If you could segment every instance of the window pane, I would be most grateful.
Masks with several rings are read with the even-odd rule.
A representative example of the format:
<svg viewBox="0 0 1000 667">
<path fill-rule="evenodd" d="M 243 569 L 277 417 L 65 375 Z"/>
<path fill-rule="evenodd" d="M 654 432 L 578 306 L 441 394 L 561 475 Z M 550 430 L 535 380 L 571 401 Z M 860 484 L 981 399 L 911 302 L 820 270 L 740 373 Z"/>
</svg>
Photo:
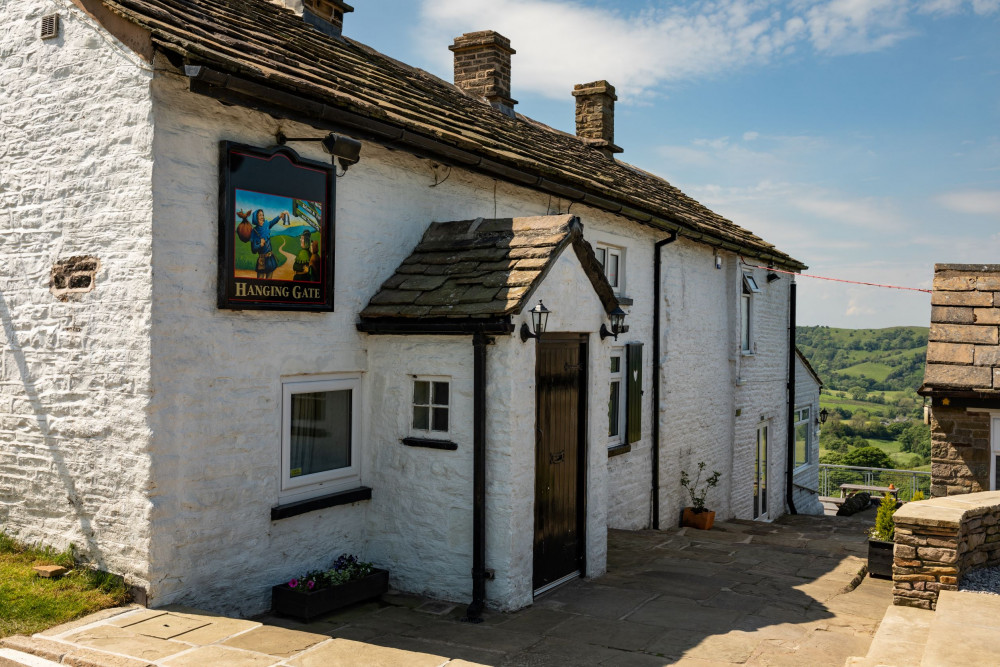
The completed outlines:
<svg viewBox="0 0 1000 667">
<path fill-rule="evenodd" d="M 448 408 L 443 408 L 435 407 L 433 410 L 433 417 L 432 430 L 437 431 L 448 431 Z"/>
<path fill-rule="evenodd" d="M 430 383 L 426 381 L 414 381 L 413 404 L 426 405 L 430 403 Z"/>
<path fill-rule="evenodd" d="M 606 273 L 609 282 L 612 287 L 618 287 L 619 257 L 617 254 L 609 252 Z"/>
<path fill-rule="evenodd" d="M 595 250 L 597 260 L 603 269 L 606 264 L 606 249 L 598 247 Z"/>
<path fill-rule="evenodd" d="M 343 468 L 351 465 L 351 412 L 352 390 L 291 394 L 290 463 L 289 476 L 295 477 Z"/>
<path fill-rule="evenodd" d="M 425 406 L 414 406 L 413 411 L 413 429 L 428 430 L 429 426 L 429 417 L 430 409 Z"/>
<path fill-rule="evenodd" d="M 438 405 L 448 405 L 449 401 L 449 384 L 446 382 L 433 382 L 433 404 Z"/>
<path fill-rule="evenodd" d="M 609 437 L 619 436 L 620 430 L 619 418 L 620 414 L 620 381 L 612 381 L 610 385 L 609 412 Z"/>
<path fill-rule="evenodd" d="M 621 358 L 618 356 L 611 356 L 610 371 L 612 373 L 620 373 L 620 368 Z"/>
<path fill-rule="evenodd" d="M 795 446 L 795 463 L 798 465 L 806 463 L 808 459 L 808 433 L 807 435 L 808 424 L 799 424 L 795 430 L 796 439 Z"/>
<path fill-rule="evenodd" d="M 744 295 L 741 299 L 741 349 L 746 351 L 750 349 L 749 324 L 749 319 L 750 301 L 749 297 Z"/>
</svg>

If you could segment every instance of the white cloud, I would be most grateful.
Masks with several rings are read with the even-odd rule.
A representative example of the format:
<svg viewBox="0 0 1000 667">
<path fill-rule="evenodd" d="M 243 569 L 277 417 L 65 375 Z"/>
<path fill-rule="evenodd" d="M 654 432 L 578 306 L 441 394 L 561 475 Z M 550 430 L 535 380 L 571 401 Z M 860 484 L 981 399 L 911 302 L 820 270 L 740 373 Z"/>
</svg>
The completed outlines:
<svg viewBox="0 0 1000 667">
<path fill-rule="evenodd" d="M 857 199 L 837 198 L 822 196 L 806 196 L 791 200 L 791 204 L 802 211 L 827 220 L 845 225 L 884 232 L 903 230 L 907 222 L 896 209 L 892 202 L 884 199 L 870 197 Z"/>
<path fill-rule="evenodd" d="M 965 191 L 956 191 L 942 194 L 936 198 L 937 202 L 946 208 L 955 212 L 978 215 L 1000 216 L 1000 191 L 990 190 L 967 190 Z"/>
<path fill-rule="evenodd" d="M 908 19 L 912 13 L 947 14 L 963 9 L 962 0 L 925 0 L 918 7 L 905 0 L 697 0 L 683 6 L 664 2 L 637 12 L 586 5 L 579 0 L 422 0 L 419 36 L 428 53 L 435 53 L 441 71 L 448 71 L 451 55 L 443 46 L 463 32 L 493 28 L 511 39 L 516 51 L 513 79 L 514 91 L 528 90 L 553 98 L 565 98 L 574 84 L 605 78 L 615 84 L 622 101 L 639 101 L 666 83 L 700 78 L 782 58 L 802 47 L 833 55 L 883 50 L 914 33 Z M 970 8 L 981 15 L 998 11 L 1000 0 L 971 0 Z"/>
</svg>

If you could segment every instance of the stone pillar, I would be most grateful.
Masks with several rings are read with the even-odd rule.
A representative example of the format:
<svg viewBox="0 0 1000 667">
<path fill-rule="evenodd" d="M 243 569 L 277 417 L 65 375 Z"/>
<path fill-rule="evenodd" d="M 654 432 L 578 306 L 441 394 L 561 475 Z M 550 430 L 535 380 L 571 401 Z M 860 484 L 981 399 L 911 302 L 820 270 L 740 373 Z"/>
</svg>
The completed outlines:
<svg viewBox="0 0 1000 667">
<path fill-rule="evenodd" d="M 576 100 L 576 134 L 586 143 L 597 148 L 610 159 L 615 153 L 619 153 L 623 150 L 614 144 L 614 104 L 617 99 L 614 87 L 604 79 L 589 83 L 575 85 L 572 93 Z"/>
<path fill-rule="evenodd" d="M 456 86 L 474 95 L 485 97 L 493 107 L 509 116 L 514 116 L 513 106 L 518 102 L 511 98 L 511 56 L 517 52 L 511 48 L 509 39 L 492 30 L 467 33 L 457 38 L 449 48 L 454 54 L 454 81 Z"/>
<path fill-rule="evenodd" d="M 970 412 L 966 408 L 944 405 L 941 399 L 935 399 L 931 412 L 932 464 L 931 496 L 938 497 L 989 490 L 990 474 L 990 414 L 985 412 Z"/>
</svg>

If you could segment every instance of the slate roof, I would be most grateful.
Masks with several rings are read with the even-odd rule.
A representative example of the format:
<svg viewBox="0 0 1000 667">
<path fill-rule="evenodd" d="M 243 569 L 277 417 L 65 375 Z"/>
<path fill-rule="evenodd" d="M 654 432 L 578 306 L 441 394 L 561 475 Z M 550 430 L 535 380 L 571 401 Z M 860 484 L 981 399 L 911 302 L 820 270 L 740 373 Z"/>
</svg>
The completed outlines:
<svg viewBox="0 0 1000 667">
<path fill-rule="evenodd" d="M 932 312 L 924 382 L 918 393 L 923 395 L 1000 397 L 1000 265 L 937 264 L 935 270 L 932 297 Z"/>
<path fill-rule="evenodd" d="M 495 318 L 509 316 L 520 312 L 557 258 L 568 247 L 572 246 L 607 313 L 619 306 L 590 245 L 583 238 L 583 227 L 578 218 L 571 215 L 545 216 L 432 223 L 417 246 L 379 290 L 360 314 L 362 322 L 378 319 Z"/>
<path fill-rule="evenodd" d="M 279 91 L 300 114 L 318 119 L 332 108 L 403 129 L 409 146 L 420 146 L 422 141 L 454 147 L 459 162 L 528 186 L 554 192 L 565 190 L 569 199 L 586 197 L 586 202 L 655 226 L 680 225 L 682 234 L 797 270 L 806 266 L 702 205 L 662 179 L 606 156 L 577 138 L 521 116 L 512 119 L 437 77 L 399 62 L 353 40 L 332 38 L 314 29 L 288 9 L 268 0 L 101 0 L 109 9 L 149 31 L 154 48 L 187 65 L 199 65 Z M 289 94 L 310 103 L 290 102 Z"/>
</svg>

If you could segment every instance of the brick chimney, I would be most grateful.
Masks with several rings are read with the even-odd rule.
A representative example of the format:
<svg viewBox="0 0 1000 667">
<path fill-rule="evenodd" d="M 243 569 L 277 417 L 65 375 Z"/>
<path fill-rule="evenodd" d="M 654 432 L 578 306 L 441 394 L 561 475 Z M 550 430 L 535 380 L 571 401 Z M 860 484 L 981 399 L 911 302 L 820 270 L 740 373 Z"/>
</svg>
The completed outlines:
<svg viewBox="0 0 1000 667">
<path fill-rule="evenodd" d="M 341 0 L 299 0 L 302 5 L 302 14 L 303 20 L 328 35 L 339 38 L 342 34 L 344 13 L 354 12 L 354 8 Z M 293 2 L 285 0 L 286 6 L 292 6 Z"/>
<path fill-rule="evenodd" d="M 454 52 L 454 79 L 455 85 L 472 94 L 485 97 L 494 108 L 509 116 L 514 117 L 513 107 L 518 102 L 510 97 L 511 89 L 511 56 L 517 52 L 510 47 L 510 41 L 495 31 L 488 30 L 464 34 L 456 39 L 449 49 Z"/>
<path fill-rule="evenodd" d="M 614 87 L 604 79 L 590 83 L 575 85 L 572 94 L 576 99 L 576 133 L 586 144 L 597 148 L 607 157 L 612 160 L 614 154 L 623 152 L 623 149 L 614 144 L 614 104 L 617 99 Z"/>
</svg>

